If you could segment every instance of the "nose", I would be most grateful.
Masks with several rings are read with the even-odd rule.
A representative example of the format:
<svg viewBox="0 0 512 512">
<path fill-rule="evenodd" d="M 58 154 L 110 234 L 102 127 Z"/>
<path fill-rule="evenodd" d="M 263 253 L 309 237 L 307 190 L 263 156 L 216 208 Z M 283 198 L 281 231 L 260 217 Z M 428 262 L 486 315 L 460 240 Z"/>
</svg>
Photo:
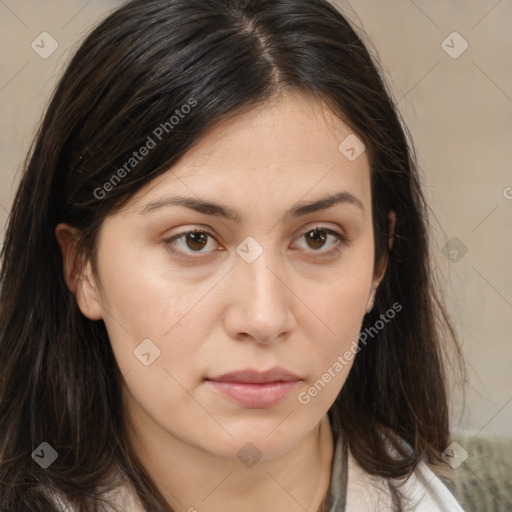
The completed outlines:
<svg viewBox="0 0 512 512">
<path fill-rule="evenodd" d="M 234 339 L 245 339 L 249 338 L 256 342 L 264 344 L 280 342 L 287 338 L 295 324 L 293 312 L 294 302 L 294 295 L 290 288 L 284 267 L 279 263 L 278 258 L 270 257 L 271 250 L 264 250 L 260 256 L 253 262 L 249 263 L 237 255 L 230 276 L 232 290 L 224 319 L 226 332 Z"/>
</svg>

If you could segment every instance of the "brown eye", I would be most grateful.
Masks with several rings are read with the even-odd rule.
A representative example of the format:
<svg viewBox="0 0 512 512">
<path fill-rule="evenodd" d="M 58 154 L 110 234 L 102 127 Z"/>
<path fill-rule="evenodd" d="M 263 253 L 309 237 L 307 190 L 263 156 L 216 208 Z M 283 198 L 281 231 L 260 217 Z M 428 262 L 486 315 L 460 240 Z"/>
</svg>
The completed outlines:
<svg viewBox="0 0 512 512">
<path fill-rule="evenodd" d="M 194 251 L 198 251 L 202 249 L 206 246 L 208 239 L 209 235 L 205 233 L 199 232 L 194 232 L 185 234 L 185 242 L 188 248 Z"/>
<path fill-rule="evenodd" d="M 192 230 L 190 231 L 180 233 L 166 240 L 165 243 L 169 250 L 174 253 L 183 254 L 184 256 L 196 254 L 205 254 L 213 252 L 212 250 L 202 250 L 209 246 L 210 239 L 214 240 L 213 235 L 206 231 L 202 230 Z"/>
<path fill-rule="evenodd" d="M 313 229 L 306 234 L 306 239 L 311 248 L 316 249 L 320 249 L 324 245 L 327 238 L 326 230 L 318 229 Z"/>
<path fill-rule="evenodd" d="M 302 238 L 306 240 L 306 247 L 302 246 L 305 249 L 309 249 L 309 252 L 317 252 L 321 255 L 327 255 L 334 251 L 339 250 L 340 246 L 345 244 L 349 241 L 342 235 L 334 230 L 320 226 L 319 226 L 306 232 L 298 239 Z M 321 249 L 329 245 L 329 238 L 334 239 L 335 243 L 331 243 L 331 247 L 324 250 Z"/>
</svg>

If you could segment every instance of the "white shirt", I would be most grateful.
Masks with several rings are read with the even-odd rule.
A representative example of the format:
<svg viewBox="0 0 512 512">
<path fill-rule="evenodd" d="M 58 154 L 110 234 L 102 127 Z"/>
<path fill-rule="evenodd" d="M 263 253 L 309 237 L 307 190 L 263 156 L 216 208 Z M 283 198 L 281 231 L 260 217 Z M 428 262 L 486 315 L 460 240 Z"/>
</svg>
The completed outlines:
<svg viewBox="0 0 512 512">
<path fill-rule="evenodd" d="M 349 448 L 345 455 L 341 438 L 336 441 L 327 506 L 327 512 L 364 512 L 368 511 L 389 512 L 393 510 L 387 479 L 369 474 L 361 468 L 352 455 Z M 424 462 L 420 461 L 411 475 L 398 489 L 409 501 L 405 504 L 407 509 L 416 512 L 464 512 L 449 490 Z M 411 452 L 410 447 L 402 440 L 403 445 Z M 389 446 L 391 453 L 397 453 Z"/>
<path fill-rule="evenodd" d="M 464 512 L 449 490 L 424 462 L 419 462 L 415 470 L 403 486 L 398 489 L 411 500 L 408 504 L 409 509 L 418 512 Z M 388 490 L 386 478 L 372 476 L 361 469 L 353 457 L 349 454 L 348 461 L 348 479 L 345 512 L 359 512 L 368 511 L 391 512 L 391 498 L 388 492 L 379 489 Z M 343 507 L 339 509 L 333 508 L 327 512 L 343 511 Z"/>
</svg>

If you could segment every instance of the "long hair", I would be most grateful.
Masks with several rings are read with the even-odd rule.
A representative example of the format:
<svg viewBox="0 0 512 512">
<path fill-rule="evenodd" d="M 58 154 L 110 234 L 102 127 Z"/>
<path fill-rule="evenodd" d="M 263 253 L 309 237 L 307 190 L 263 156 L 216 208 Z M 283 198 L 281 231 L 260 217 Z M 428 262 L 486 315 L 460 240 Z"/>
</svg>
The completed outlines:
<svg viewBox="0 0 512 512">
<path fill-rule="evenodd" d="M 378 336 L 378 341 L 367 343 L 357 354 L 347 380 L 329 412 L 335 431 L 345 437 L 356 460 L 368 473 L 391 478 L 409 475 L 421 457 L 435 463 L 449 442 L 449 424 L 443 352 L 447 342 L 460 354 L 458 343 L 435 286 L 429 255 L 427 206 L 423 197 L 413 147 L 377 65 L 362 41 L 338 9 L 325 0 L 133 0 L 118 8 L 94 29 L 76 51 L 58 83 L 28 155 L 9 218 L 2 255 L 0 310 L 0 505 L 2 510 L 57 511 L 47 489 L 62 495 L 81 511 L 102 510 L 100 489 L 115 484 L 107 479 L 117 465 L 129 478 L 147 511 L 172 511 L 129 446 L 122 405 L 121 378 L 103 321 L 92 321 L 82 315 L 65 281 L 62 259 L 54 230 L 61 221 L 78 227 L 77 257 L 94 262 L 98 231 L 106 217 L 117 211 L 146 184 L 166 171 L 218 122 L 263 104 L 279 92 L 293 89 L 326 102 L 365 144 L 371 168 L 371 186 L 376 265 L 387 258 L 387 271 L 377 291 L 373 310 L 363 318 L 363 330 L 371 328 L 395 302 L 403 308 Z M 161 136 L 155 148 L 114 183 L 113 177 L 150 136 L 155 140 L 157 127 Z M 412 447 L 412 453 L 392 458 L 384 443 L 383 428 L 396 433 Z M 58 459 L 44 470 L 30 454 L 44 441 L 58 451 Z M 394 209 L 397 218 L 393 246 L 389 250 L 387 214 Z M 389 486 L 397 511 L 402 507 L 398 488 Z"/>
</svg>

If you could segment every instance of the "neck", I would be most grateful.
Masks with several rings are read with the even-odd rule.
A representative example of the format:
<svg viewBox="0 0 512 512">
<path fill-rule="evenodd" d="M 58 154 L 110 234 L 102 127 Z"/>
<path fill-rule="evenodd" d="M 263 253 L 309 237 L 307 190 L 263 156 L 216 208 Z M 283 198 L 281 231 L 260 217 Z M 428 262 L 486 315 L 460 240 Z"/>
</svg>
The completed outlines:
<svg viewBox="0 0 512 512">
<path fill-rule="evenodd" d="M 261 460 L 251 467 L 245 467 L 237 460 L 222 458 L 181 441 L 168 433 L 153 431 L 135 426 L 129 429 L 131 445 L 152 479 L 170 506 L 177 512 L 219 512 L 227 510 L 243 510 L 247 512 L 283 512 L 318 512 L 329 489 L 334 449 L 333 437 L 327 413 L 318 424 L 295 446 L 278 458 L 265 461 Z"/>
</svg>

